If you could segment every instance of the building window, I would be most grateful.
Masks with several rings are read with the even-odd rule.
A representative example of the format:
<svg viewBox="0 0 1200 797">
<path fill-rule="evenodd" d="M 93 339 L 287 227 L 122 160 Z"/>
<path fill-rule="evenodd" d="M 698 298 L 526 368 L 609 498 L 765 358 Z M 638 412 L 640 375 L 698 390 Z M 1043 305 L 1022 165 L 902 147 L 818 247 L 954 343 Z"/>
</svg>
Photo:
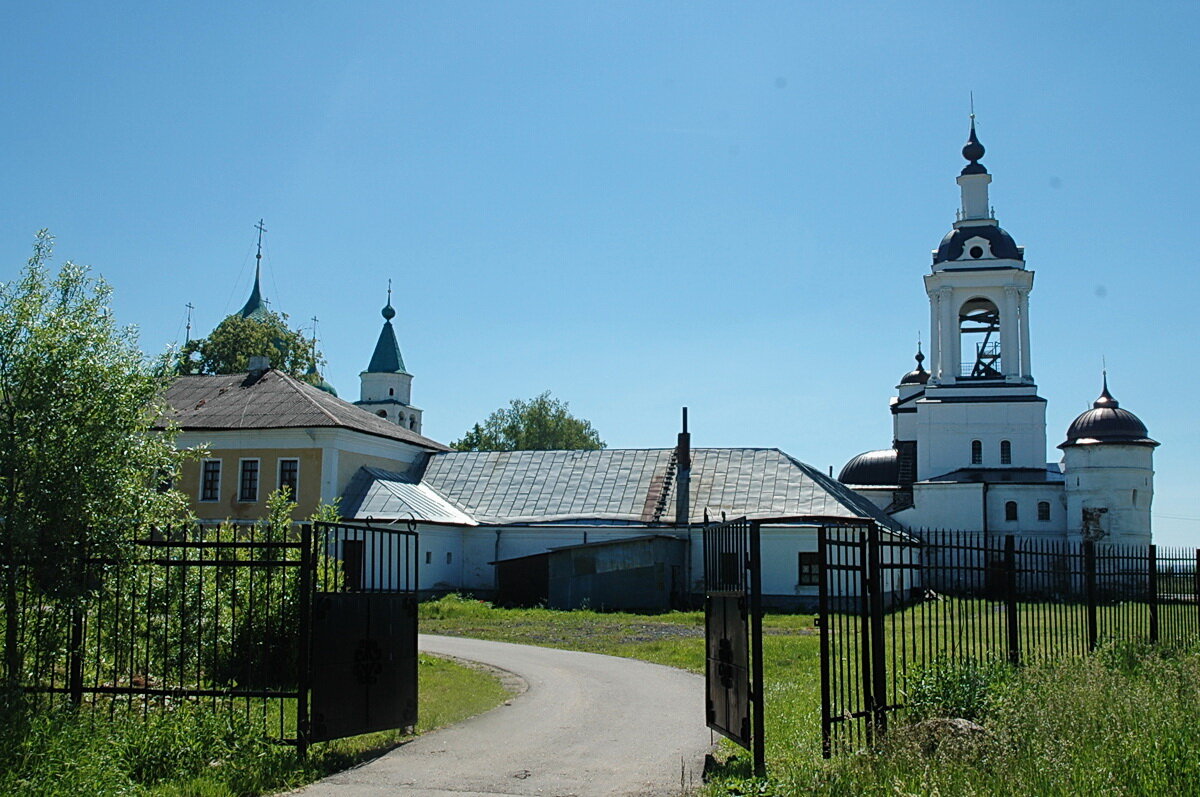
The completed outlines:
<svg viewBox="0 0 1200 797">
<path fill-rule="evenodd" d="M 259 477 L 259 459 L 242 459 L 240 463 L 239 490 L 239 502 L 254 502 L 258 500 Z"/>
<path fill-rule="evenodd" d="M 447 564 L 451 564 L 452 560 L 452 553 L 447 551 L 445 559 L 446 563 Z"/>
<path fill-rule="evenodd" d="M 1037 505 L 1037 515 L 1039 521 L 1049 521 L 1051 518 L 1050 502 L 1046 501 L 1040 501 Z"/>
<path fill-rule="evenodd" d="M 431 564 L 432 558 L 432 551 L 426 551 L 425 556 L 425 564 Z"/>
<path fill-rule="evenodd" d="M 971 443 L 971 464 L 974 465 L 982 464 L 982 442 L 979 440 L 973 440 Z"/>
<path fill-rule="evenodd" d="M 389 388 L 389 397 L 395 396 L 394 395 L 394 388 Z"/>
<path fill-rule="evenodd" d="M 278 487 L 281 489 L 286 486 L 290 489 L 290 495 L 293 501 L 297 499 L 298 489 L 299 459 L 279 459 Z"/>
<path fill-rule="evenodd" d="M 1012 464 L 1011 442 L 1008 440 L 1002 440 L 1000 444 L 1000 462 L 1005 465 Z"/>
<path fill-rule="evenodd" d="M 222 464 L 220 460 L 207 459 L 202 461 L 201 489 L 200 501 L 218 501 L 220 494 L 221 466 Z"/>
<path fill-rule="evenodd" d="M 410 416 L 409 422 L 409 426 L 410 430 L 416 430 L 417 420 L 416 416 Z"/>
<path fill-rule="evenodd" d="M 1018 509 L 1017 502 L 1013 501 L 1009 501 L 1005 503 L 1005 521 L 1018 521 Z"/>
<path fill-rule="evenodd" d="M 798 554 L 798 586 L 815 586 L 819 585 L 820 562 L 818 553 L 810 553 L 802 552 Z"/>
<path fill-rule="evenodd" d="M 386 411 L 384 410 L 379 410 L 376 414 L 380 417 L 382 417 L 386 419 L 387 415 Z"/>
<path fill-rule="evenodd" d="M 1135 509 L 1138 505 L 1138 490 L 1133 488 L 1132 493 L 1132 504 Z"/>
</svg>

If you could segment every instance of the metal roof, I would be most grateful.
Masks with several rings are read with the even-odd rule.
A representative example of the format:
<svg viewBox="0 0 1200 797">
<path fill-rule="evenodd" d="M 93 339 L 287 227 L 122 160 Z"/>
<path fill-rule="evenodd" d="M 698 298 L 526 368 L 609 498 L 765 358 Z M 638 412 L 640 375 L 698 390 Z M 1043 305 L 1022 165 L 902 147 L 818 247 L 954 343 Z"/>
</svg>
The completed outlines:
<svg viewBox="0 0 1200 797">
<path fill-rule="evenodd" d="M 432 451 L 448 451 L 446 446 L 386 420 L 280 371 L 268 370 L 256 379 L 247 373 L 223 375 L 179 376 L 168 389 L 165 396 L 168 407 L 161 420 L 174 422 L 184 430 L 238 430 L 335 427 L 402 441 Z"/>
<path fill-rule="evenodd" d="M 676 472 L 673 449 L 612 449 L 596 451 L 449 452 L 431 455 L 419 483 L 480 524 L 543 523 L 589 521 L 637 524 L 674 524 Z M 828 476 L 776 449 L 736 448 L 699 448 L 692 451 L 689 523 L 702 523 L 706 509 L 710 518 L 746 516 L 752 518 L 786 517 L 871 518 L 889 527 L 899 527 L 876 506 Z M 379 486 L 365 491 L 374 500 L 360 503 L 345 516 L 387 518 L 382 510 L 388 506 Z M 405 508 L 421 519 L 414 506 Z"/>
<path fill-rule="evenodd" d="M 352 478 L 343 494 L 340 509 L 345 518 L 392 520 L 412 517 L 428 522 L 464 525 L 478 525 L 472 518 L 459 510 L 428 487 L 412 479 L 409 475 L 368 467 L 361 467 Z"/>
</svg>

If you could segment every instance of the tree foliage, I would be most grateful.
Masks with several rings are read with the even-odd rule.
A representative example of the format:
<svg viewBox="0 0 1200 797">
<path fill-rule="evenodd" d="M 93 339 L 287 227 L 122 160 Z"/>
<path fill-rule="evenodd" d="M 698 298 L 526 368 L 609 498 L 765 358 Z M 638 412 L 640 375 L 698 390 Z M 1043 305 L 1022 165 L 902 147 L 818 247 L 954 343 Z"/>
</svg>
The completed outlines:
<svg viewBox="0 0 1200 797">
<path fill-rule="evenodd" d="M 462 451 L 561 450 L 597 450 L 605 448 L 605 444 L 589 421 L 571 416 L 567 402 L 555 398 L 547 391 L 529 400 L 513 399 L 508 405 L 493 412 L 481 424 L 477 423 L 460 439 L 450 444 L 452 448 Z"/>
<path fill-rule="evenodd" d="M 287 316 L 268 311 L 257 317 L 246 318 L 236 313 L 223 320 L 207 337 L 187 342 L 180 352 L 179 367 L 182 374 L 221 374 L 247 372 L 251 356 L 267 356 L 272 367 L 301 379 L 311 380 L 310 370 L 324 363 L 313 340 L 287 326 Z"/>
<path fill-rule="evenodd" d="M 0 287 L 0 559 L 29 563 L 43 594 L 70 600 L 85 590 L 85 584 L 64 564 L 81 556 L 121 558 L 127 540 L 154 527 L 169 526 L 186 518 L 186 499 L 180 493 L 160 487 L 176 477 L 183 454 L 176 449 L 172 431 L 156 431 L 162 395 L 171 373 L 165 360 L 150 362 L 139 349 L 135 329 L 118 327 L 110 307 L 111 289 L 81 266 L 66 262 L 55 276 L 47 268 L 54 240 L 44 230 L 38 234 L 33 255 L 21 276 Z M 4 569 L 6 653 L 15 656 L 16 567 Z"/>
</svg>

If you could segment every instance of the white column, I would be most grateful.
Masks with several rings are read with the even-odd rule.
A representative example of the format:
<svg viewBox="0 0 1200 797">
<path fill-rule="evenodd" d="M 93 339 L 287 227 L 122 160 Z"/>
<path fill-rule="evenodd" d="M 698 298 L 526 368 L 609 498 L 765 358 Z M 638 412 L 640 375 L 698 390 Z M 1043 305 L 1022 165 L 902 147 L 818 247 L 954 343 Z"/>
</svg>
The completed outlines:
<svg viewBox="0 0 1200 797">
<path fill-rule="evenodd" d="M 939 304 L 939 292 L 935 291 L 929 294 L 930 304 L 930 361 L 931 378 L 936 382 L 940 380 L 942 368 L 941 363 L 941 348 Z"/>
<path fill-rule="evenodd" d="M 1022 291 L 1020 295 L 1020 331 L 1021 373 L 1025 381 L 1032 381 L 1030 333 L 1029 328 L 1029 291 Z"/>
<path fill-rule="evenodd" d="M 956 310 L 954 306 L 953 295 L 953 289 L 949 287 L 944 287 L 939 290 L 939 303 L 941 311 L 942 339 L 941 337 L 942 384 L 953 384 L 957 379 L 961 371 L 960 348 L 960 334 Z"/>
<path fill-rule="evenodd" d="M 1015 379 L 1020 373 L 1018 330 L 1018 291 L 1016 287 L 1009 286 L 1004 288 L 1004 297 L 1000 320 L 1001 366 L 1001 371 L 1006 379 Z"/>
</svg>

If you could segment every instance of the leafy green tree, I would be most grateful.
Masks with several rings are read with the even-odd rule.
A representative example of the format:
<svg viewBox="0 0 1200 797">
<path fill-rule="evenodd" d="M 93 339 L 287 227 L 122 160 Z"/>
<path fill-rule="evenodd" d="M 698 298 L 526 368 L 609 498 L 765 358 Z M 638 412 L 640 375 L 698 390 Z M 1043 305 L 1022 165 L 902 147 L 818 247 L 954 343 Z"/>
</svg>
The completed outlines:
<svg viewBox="0 0 1200 797">
<path fill-rule="evenodd" d="M 476 424 L 460 439 L 450 444 L 452 448 L 462 451 L 563 450 L 597 450 L 605 448 L 605 444 L 589 421 L 571 416 L 567 402 L 555 398 L 547 391 L 529 400 L 513 399 L 508 406 L 494 411 L 480 424 Z"/>
<path fill-rule="evenodd" d="M 162 486 L 177 477 L 183 454 L 175 447 L 173 431 L 155 431 L 164 389 L 172 373 L 165 360 L 150 362 L 139 349 L 135 329 L 118 327 L 110 306 L 111 288 L 82 267 L 67 261 L 55 276 L 46 268 L 53 249 L 53 237 L 41 230 L 25 271 L 0 289 L 0 560 L 24 564 L 34 576 L 33 588 L 49 599 L 76 602 L 89 586 L 69 563 L 84 557 L 123 558 L 128 540 L 153 528 L 172 527 L 187 518 L 187 498 Z M 21 676 L 21 653 L 17 647 L 18 567 L 3 566 L 6 671 L 10 686 Z"/>
<path fill-rule="evenodd" d="M 187 342 L 180 352 L 179 369 L 184 374 L 225 374 L 247 372 L 250 356 L 267 356 L 273 368 L 307 381 L 320 380 L 315 375 L 315 368 L 324 362 L 316 348 L 313 340 L 287 326 L 287 316 L 268 311 L 252 317 L 244 317 L 236 313 L 223 320 L 207 337 Z"/>
</svg>

